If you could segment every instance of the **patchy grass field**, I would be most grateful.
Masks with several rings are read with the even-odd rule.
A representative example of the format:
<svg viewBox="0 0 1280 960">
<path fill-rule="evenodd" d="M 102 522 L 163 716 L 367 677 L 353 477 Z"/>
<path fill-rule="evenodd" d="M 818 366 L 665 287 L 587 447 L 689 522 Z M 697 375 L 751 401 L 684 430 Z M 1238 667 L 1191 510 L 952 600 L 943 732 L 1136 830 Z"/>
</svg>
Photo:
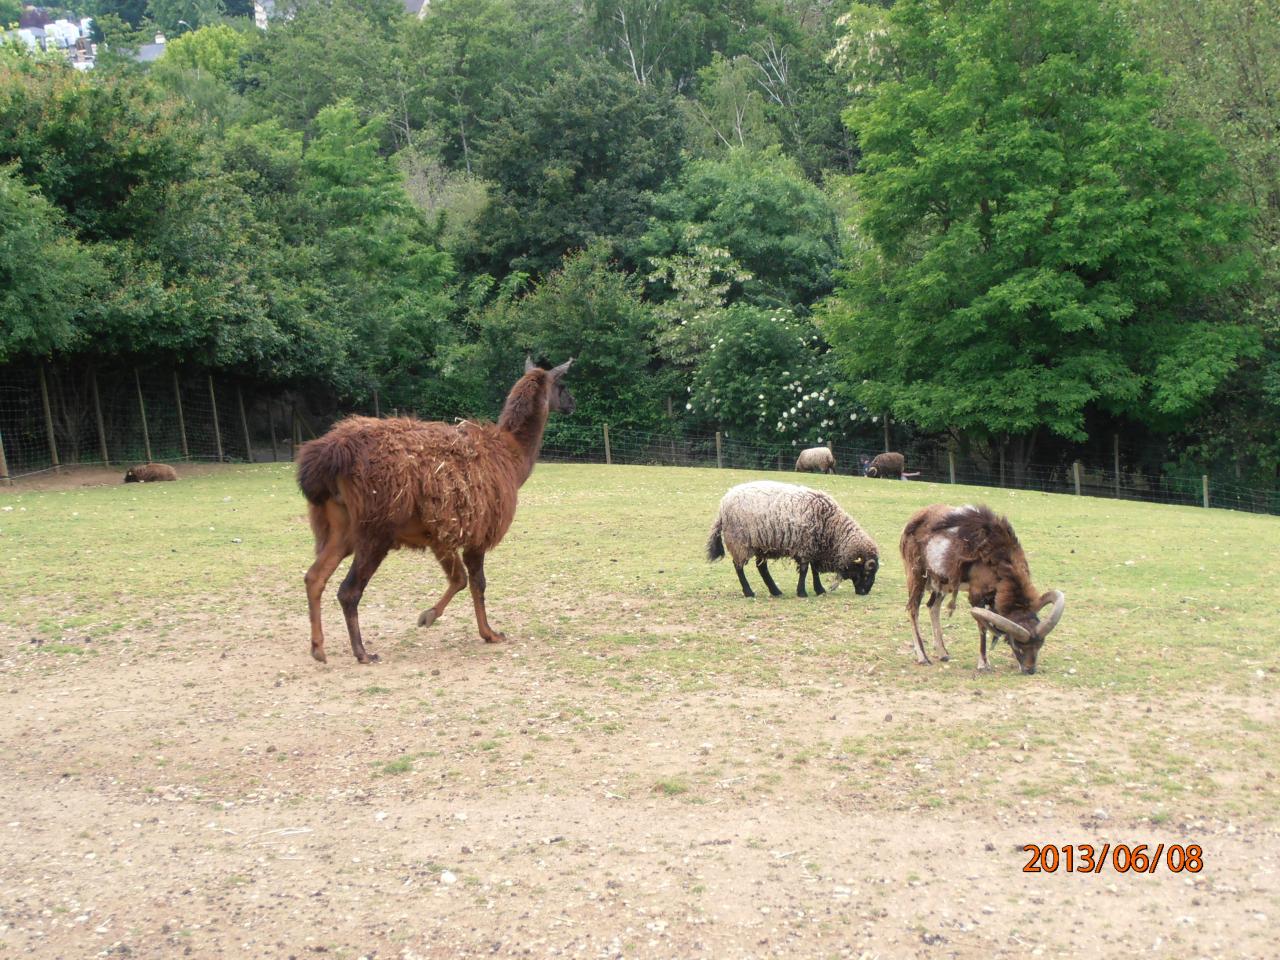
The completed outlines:
<svg viewBox="0 0 1280 960">
<path fill-rule="evenodd" d="M 513 642 L 480 645 L 466 594 L 428 631 L 414 624 L 444 585 L 430 557 L 393 553 L 372 583 L 361 608 L 367 644 L 384 662 L 363 668 L 351 658 L 332 585 L 325 599 L 329 665 L 309 659 L 302 578 L 312 546 L 290 465 L 190 470 L 179 484 L 79 486 L 80 478 L 0 492 L 0 956 L 453 957 L 467 955 L 717 957 L 1272 956 L 1280 910 L 1280 736 L 1274 620 L 1280 569 L 1280 520 L 1223 512 L 842 477 L 804 478 L 832 492 L 880 542 L 883 567 L 871 596 L 743 600 L 730 565 L 703 561 L 705 537 L 722 491 L 753 475 L 730 471 L 541 465 L 524 490 L 514 529 L 488 563 L 490 618 Z M 1063 588 L 1069 604 L 1033 678 L 1019 675 L 1007 647 L 996 650 L 992 674 L 975 675 L 976 629 L 963 613 L 947 626 L 953 661 L 921 669 L 913 663 L 896 537 L 912 509 L 935 500 L 988 502 L 1012 517 L 1041 588 Z M 1199 844 L 1203 872 L 1024 874 L 1024 844 Z M 775 579 L 792 591 L 795 575 L 782 566 Z"/>
</svg>

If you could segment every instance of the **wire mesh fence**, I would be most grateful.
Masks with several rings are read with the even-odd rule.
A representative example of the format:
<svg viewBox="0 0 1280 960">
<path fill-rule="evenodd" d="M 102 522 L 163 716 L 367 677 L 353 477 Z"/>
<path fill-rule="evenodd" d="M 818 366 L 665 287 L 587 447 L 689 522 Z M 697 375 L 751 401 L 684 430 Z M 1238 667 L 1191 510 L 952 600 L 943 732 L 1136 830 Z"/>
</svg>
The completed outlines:
<svg viewBox="0 0 1280 960">
<path fill-rule="evenodd" d="M 343 413 L 402 413 L 398 410 L 314 411 L 294 392 L 267 389 L 200 371 L 75 367 L 52 365 L 0 368 L 0 481 L 75 466 L 128 465 L 149 461 L 253 462 L 291 459 L 299 443 L 320 434 Z M 1130 469 L 1110 467 L 1076 461 L 1053 463 L 1008 463 L 995 456 L 965 455 L 942 443 L 913 443 L 901 450 L 914 480 L 1019 489 L 1280 514 L 1280 493 L 1194 472 L 1156 474 Z M 549 423 L 541 455 L 544 461 L 635 465 L 692 466 L 792 472 L 799 449 L 789 444 L 770 445 L 740 441 L 726 433 L 692 433 L 672 427 L 668 432 L 649 432 L 556 420 Z M 836 473 L 859 474 L 880 448 L 838 442 L 828 444 L 836 458 Z"/>
</svg>

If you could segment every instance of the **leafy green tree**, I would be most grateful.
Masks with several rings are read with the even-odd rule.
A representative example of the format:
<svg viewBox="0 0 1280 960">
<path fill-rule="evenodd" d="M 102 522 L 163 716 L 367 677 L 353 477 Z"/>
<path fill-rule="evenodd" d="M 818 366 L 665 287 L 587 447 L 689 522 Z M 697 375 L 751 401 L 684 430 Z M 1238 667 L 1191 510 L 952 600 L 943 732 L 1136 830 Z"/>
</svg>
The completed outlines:
<svg viewBox="0 0 1280 960">
<path fill-rule="evenodd" d="M 185 30 L 190 31 L 215 23 L 226 12 L 222 0 L 148 0 L 147 11 L 150 18 L 169 36 L 176 37 Z"/>
<path fill-rule="evenodd" d="M 861 415 L 858 408 L 837 395 L 833 375 L 835 371 L 822 338 L 810 319 L 797 317 L 792 311 L 740 304 L 700 314 L 691 322 L 705 329 L 706 348 L 697 360 L 690 380 L 686 408 L 696 424 L 727 431 L 728 437 L 750 443 L 799 446 L 827 443 L 848 433 Z"/>
<path fill-rule="evenodd" d="M 744 294 L 763 303 L 808 304 L 831 290 L 838 255 L 835 210 L 822 191 L 806 180 L 797 163 L 774 150 L 759 153 L 735 148 L 722 159 L 708 159 L 690 163 L 677 182 L 657 199 L 649 230 L 636 249 L 650 259 L 688 252 L 698 245 L 725 249 L 752 277 L 734 297 Z"/>
<path fill-rule="evenodd" d="M 1260 327 L 1266 348 L 1264 356 L 1247 362 L 1223 386 L 1202 417 L 1174 442 L 1200 465 L 1229 458 L 1242 470 L 1256 470 L 1255 483 L 1274 483 L 1280 463 L 1280 132 L 1277 128 L 1274 92 L 1280 88 L 1280 11 L 1273 0 L 1176 0 L 1158 3 L 1151 0 L 1132 0 L 1133 20 L 1143 44 L 1171 82 L 1166 111 L 1202 123 L 1224 147 L 1236 177 L 1232 197 L 1250 212 L 1253 227 L 1249 246 L 1258 264 L 1258 272 L 1232 305 Z"/>
<path fill-rule="evenodd" d="M 696 95 L 681 100 L 689 129 L 691 145 L 705 155 L 716 155 L 729 148 L 742 147 L 757 150 L 776 144 L 780 139 L 778 132 L 769 120 L 765 94 L 760 88 L 758 69 L 748 56 L 741 56 L 730 59 L 717 55 L 710 64 L 698 71 Z"/>
<path fill-rule="evenodd" d="M 20 0 L 0 0 L 0 30 L 7 30 L 11 24 L 19 23 L 24 5 Z"/>
<path fill-rule="evenodd" d="M 855 260 L 825 312 L 823 328 L 838 354 L 853 395 L 869 406 L 934 431 L 949 428 L 989 435 L 1031 436 L 1043 426 L 1063 438 L 1083 439 L 1090 409 L 1166 426 L 1191 416 L 1257 343 L 1255 331 L 1224 320 L 1212 305 L 1247 275 L 1242 212 L 1230 203 L 1222 152 L 1200 128 L 1160 123 L 1161 85 L 1137 55 L 1123 17 L 1110 4 L 1069 0 L 964 0 L 953 4 L 902 0 L 850 39 L 851 85 L 863 91 L 846 116 L 864 151 L 855 189 L 862 199 L 853 241 Z"/>
<path fill-rule="evenodd" d="M 77 347 L 83 334 L 79 323 L 87 294 L 102 280 L 102 271 L 94 257 L 71 237 L 63 225 L 61 213 L 17 175 L 13 167 L 0 167 L 0 354 L 0 364 L 22 357 L 42 357 Z"/>
<path fill-rule="evenodd" d="M 623 427 L 655 429 L 666 423 L 666 403 L 673 386 L 658 371 L 654 341 L 655 317 L 641 299 L 639 281 L 611 264 L 608 244 L 599 243 L 571 256 L 523 299 L 500 299 L 477 316 L 478 337 L 492 352 L 489 362 L 495 383 L 506 386 L 526 353 L 558 363 L 573 355 L 573 392 L 579 408 L 576 418 L 593 423 L 604 422 Z"/>
<path fill-rule="evenodd" d="M 228 81 L 238 68 L 240 57 L 250 48 L 251 38 L 244 33 L 225 24 L 219 23 L 182 34 L 167 42 L 162 60 L 163 64 L 210 76 L 222 81 Z"/>
<path fill-rule="evenodd" d="M 515 269 L 540 276 L 554 269 L 566 252 L 585 246 L 594 238 L 634 239 L 642 231 L 650 211 L 651 196 L 679 166 L 681 129 L 671 96 L 630 82 L 604 63 L 588 61 L 578 71 L 559 73 L 548 85 L 513 95 L 506 114 L 494 123 L 484 139 L 481 173 L 495 185 L 493 199 L 477 227 L 486 242 L 473 256 L 475 266 L 499 276 Z"/>
</svg>

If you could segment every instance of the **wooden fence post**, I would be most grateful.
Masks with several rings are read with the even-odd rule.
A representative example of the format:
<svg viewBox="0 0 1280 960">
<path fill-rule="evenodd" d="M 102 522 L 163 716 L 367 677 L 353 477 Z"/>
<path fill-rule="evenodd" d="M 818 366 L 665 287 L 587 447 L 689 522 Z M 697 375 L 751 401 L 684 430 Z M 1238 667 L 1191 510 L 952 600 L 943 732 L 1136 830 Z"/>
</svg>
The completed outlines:
<svg viewBox="0 0 1280 960">
<path fill-rule="evenodd" d="M 379 393 L 376 388 L 373 392 L 374 416 L 380 418 L 381 415 L 380 410 L 380 402 Z"/>
<path fill-rule="evenodd" d="M 610 436 L 608 423 L 603 423 L 603 435 L 605 455 L 605 459 L 607 466 L 612 464 Z"/>
<path fill-rule="evenodd" d="M 1081 467 L 1081 462 L 1075 459 L 1072 464 L 1074 484 L 1075 496 L 1082 496 Z"/>
<path fill-rule="evenodd" d="M 1114 482 L 1115 498 L 1120 499 L 1120 440 L 1118 432 L 1113 434 L 1114 470 L 1115 475 Z"/>
<path fill-rule="evenodd" d="M 1202 475 L 1203 505 L 1206 509 L 1210 507 L 1210 498 L 1209 479 L 1208 475 Z"/>
<path fill-rule="evenodd" d="M 999 484 L 1002 488 L 1006 486 L 1006 443 L 1002 440 L 1000 444 L 999 457 Z"/>
<path fill-rule="evenodd" d="M 104 465 L 110 466 L 109 452 L 106 439 L 104 423 L 101 407 L 98 383 L 95 370 L 90 370 L 90 376 L 91 390 L 100 451 Z"/>
<path fill-rule="evenodd" d="M 207 375 L 210 396 L 217 454 L 217 461 L 220 463 L 224 462 L 224 454 L 222 442 L 220 434 L 220 427 L 216 404 L 216 396 L 212 374 Z"/>
<path fill-rule="evenodd" d="M 6 456 L 4 450 L 3 437 L 0 433 L 0 482 L 7 486 L 13 484 L 9 474 Z"/>
<path fill-rule="evenodd" d="M 890 421 L 890 414 L 887 410 L 884 414 L 883 428 L 884 434 L 884 452 L 890 452 L 891 448 Z"/>
<path fill-rule="evenodd" d="M 274 420 L 274 403 L 268 399 L 267 408 L 272 448 L 272 458 L 273 462 L 278 462 L 278 450 L 277 437 Z"/>
<path fill-rule="evenodd" d="M 140 411 L 146 460 L 149 464 L 153 460 L 152 451 L 149 438 L 149 432 L 146 415 L 144 402 L 140 384 L 140 379 L 137 368 L 135 366 L 135 385 Z"/>
<path fill-rule="evenodd" d="M 291 459 L 296 460 L 297 449 L 300 444 L 301 432 L 297 417 L 296 403 L 291 402 L 290 411 Z"/>
<path fill-rule="evenodd" d="M 246 449 L 246 459 L 248 463 L 254 463 L 253 454 L 241 386 L 237 383 L 237 395 L 238 407 Z"/>
<path fill-rule="evenodd" d="M 954 451 L 948 448 L 949 479 L 951 484 L 956 484 L 955 458 Z"/>
<path fill-rule="evenodd" d="M 716 431 L 715 436 L 717 467 L 723 469 L 722 442 L 721 431 Z"/>
<path fill-rule="evenodd" d="M 188 440 L 186 435 L 184 414 L 182 404 L 179 379 L 176 370 L 173 370 L 173 377 L 176 407 L 182 455 L 185 461 L 190 459 Z"/>
<path fill-rule="evenodd" d="M 46 379 L 45 367 L 42 363 L 39 367 L 39 382 L 41 390 L 43 410 L 49 448 L 53 467 L 56 472 L 60 472 L 60 464 L 57 449 L 50 403 Z"/>
</svg>

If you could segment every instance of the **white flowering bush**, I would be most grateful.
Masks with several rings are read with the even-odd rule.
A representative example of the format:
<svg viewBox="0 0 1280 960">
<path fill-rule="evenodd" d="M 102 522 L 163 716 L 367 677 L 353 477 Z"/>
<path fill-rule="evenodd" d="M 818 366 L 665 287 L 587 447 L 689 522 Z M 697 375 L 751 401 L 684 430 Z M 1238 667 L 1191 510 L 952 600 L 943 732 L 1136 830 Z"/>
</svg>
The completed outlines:
<svg viewBox="0 0 1280 960">
<path fill-rule="evenodd" d="M 803 446 L 830 442 L 849 434 L 865 413 L 839 397 L 834 388 L 835 367 L 828 357 L 826 345 L 812 321 L 787 309 L 769 309 L 741 304 L 699 318 L 708 335 L 707 346 L 695 362 L 685 408 L 692 419 L 707 428 L 723 430 L 733 439 L 751 443 Z"/>
</svg>

